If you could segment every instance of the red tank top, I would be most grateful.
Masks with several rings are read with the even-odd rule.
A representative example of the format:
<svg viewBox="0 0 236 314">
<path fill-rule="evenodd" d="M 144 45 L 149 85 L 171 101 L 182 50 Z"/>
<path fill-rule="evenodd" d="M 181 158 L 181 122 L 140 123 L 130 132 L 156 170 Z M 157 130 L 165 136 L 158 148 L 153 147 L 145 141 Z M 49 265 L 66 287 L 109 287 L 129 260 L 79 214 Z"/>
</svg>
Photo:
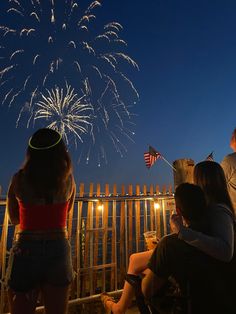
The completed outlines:
<svg viewBox="0 0 236 314">
<path fill-rule="evenodd" d="M 58 204 L 46 204 L 42 205 L 26 204 L 22 203 L 24 202 L 19 201 L 20 225 L 20 230 L 42 230 L 49 229 L 66 228 L 66 220 L 69 202 L 62 203 Z"/>
</svg>

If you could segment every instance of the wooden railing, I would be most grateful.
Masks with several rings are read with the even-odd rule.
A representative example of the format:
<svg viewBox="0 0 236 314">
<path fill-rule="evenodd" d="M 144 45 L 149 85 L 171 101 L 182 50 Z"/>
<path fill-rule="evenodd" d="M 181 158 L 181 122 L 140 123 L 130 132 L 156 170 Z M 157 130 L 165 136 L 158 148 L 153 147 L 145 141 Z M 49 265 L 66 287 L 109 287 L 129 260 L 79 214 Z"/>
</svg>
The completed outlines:
<svg viewBox="0 0 236 314">
<path fill-rule="evenodd" d="M 117 190 L 117 185 L 113 185 L 111 190 L 107 183 L 102 194 L 100 184 L 96 184 L 96 190 L 93 183 L 89 184 L 89 192 L 85 193 L 84 185 L 82 182 L 79 186 L 74 208 L 69 214 L 68 221 L 68 230 L 72 248 L 73 264 L 75 272 L 75 279 L 71 288 L 70 303 L 80 303 L 99 294 L 104 291 L 117 291 L 122 288 L 124 281 L 124 276 L 126 272 L 130 255 L 135 252 L 146 250 L 143 233 L 149 230 L 156 230 L 159 238 L 169 232 L 169 222 L 168 217 L 170 213 L 175 207 L 174 199 L 171 187 L 167 189 L 164 187 L 160 190 L 158 185 L 154 186 L 142 186 L 136 185 L 134 190 L 132 185 L 128 185 L 127 191 L 123 184 L 119 193 Z M 13 226 L 9 224 L 7 211 L 3 210 L 0 248 L 1 286 L 0 313 L 8 312 L 8 307 L 4 282 L 10 249 L 15 230 Z M 4 207 L 6 201 L 2 199 L 1 204 Z"/>
</svg>

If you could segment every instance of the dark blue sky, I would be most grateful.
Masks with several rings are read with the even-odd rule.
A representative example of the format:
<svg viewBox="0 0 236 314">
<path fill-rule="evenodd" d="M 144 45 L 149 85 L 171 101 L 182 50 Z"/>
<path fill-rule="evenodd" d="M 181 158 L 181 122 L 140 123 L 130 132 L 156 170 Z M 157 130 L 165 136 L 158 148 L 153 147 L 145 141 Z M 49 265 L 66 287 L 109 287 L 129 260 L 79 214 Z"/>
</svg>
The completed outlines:
<svg viewBox="0 0 236 314">
<path fill-rule="evenodd" d="M 71 151 L 74 164 L 75 176 L 77 183 L 82 182 L 106 183 L 129 184 L 173 184 L 173 176 L 172 169 L 162 160 L 158 160 L 151 169 L 147 170 L 144 163 L 143 154 L 148 148 L 148 143 L 153 146 L 170 162 L 182 158 L 190 158 L 197 162 L 202 161 L 212 150 L 216 161 L 220 162 L 225 154 L 230 153 L 229 140 L 233 129 L 236 125 L 236 23 L 236 2 L 228 0 L 224 1 L 210 0 L 168 0 L 128 1 L 111 0 L 103 2 L 103 6 L 97 12 L 97 20 L 102 22 L 118 21 L 125 27 L 121 35 L 128 43 L 127 53 L 133 57 L 140 67 L 140 71 L 129 70 L 129 75 L 138 90 L 140 98 L 133 111 L 138 114 L 134 120 L 136 124 L 134 142 L 125 142 L 128 150 L 122 159 L 110 144 L 107 148 L 108 164 L 97 167 L 97 163 L 77 163 L 79 152 L 71 147 Z M 15 125 L 18 110 L 17 106 L 9 107 L 5 105 L 0 107 L 1 120 L 0 127 L 1 155 L 0 182 L 5 193 L 11 176 L 22 163 L 28 137 L 36 130 L 32 128 L 28 129 L 22 123 L 16 130 Z"/>
</svg>

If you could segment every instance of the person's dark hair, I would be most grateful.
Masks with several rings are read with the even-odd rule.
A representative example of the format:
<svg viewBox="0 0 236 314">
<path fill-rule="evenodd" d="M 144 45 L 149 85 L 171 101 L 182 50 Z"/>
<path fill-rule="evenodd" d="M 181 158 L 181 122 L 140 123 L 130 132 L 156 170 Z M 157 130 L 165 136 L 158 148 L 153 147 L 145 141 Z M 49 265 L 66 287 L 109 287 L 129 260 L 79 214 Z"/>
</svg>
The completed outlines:
<svg viewBox="0 0 236 314">
<path fill-rule="evenodd" d="M 41 197 L 45 197 L 49 194 L 53 194 L 53 192 L 65 187 L 65 183 L 72 172 L 72 165 L 71 160 L 61 136 L 57 131 L 47 128 L 42 128 L 35 132 L 29 141 L 26 155 L 26 159 L 22 169 L 26 179 L 30 184 L 36 195 Z"/>
<path fill-rule="evenodd" d="M 219 203 L 227 205 L 234 215 L 232 203 L 228 192 L 227 185 L 223 169 L 219 163 L 212 161 L 203 161 L 195 165 L 194 170 L 194 183 L 200 186 L 203 190 L 205 194 L 207 201 L 208 205 L 212 204 Z"/>
<path fill-rule="evenodd" d="M 203 190 L 198 186 L 194 184 L 188 183 L 182 183 L 176 188 L 175 193 L 175 197 L 176 207 L 179 209 L 182 216 L 189 221 L 194 222 L 201 220 L 202 220 L 203 216 L 206 212 L 206 208 L 207 206 L 205 196 Z"/>
</svg>

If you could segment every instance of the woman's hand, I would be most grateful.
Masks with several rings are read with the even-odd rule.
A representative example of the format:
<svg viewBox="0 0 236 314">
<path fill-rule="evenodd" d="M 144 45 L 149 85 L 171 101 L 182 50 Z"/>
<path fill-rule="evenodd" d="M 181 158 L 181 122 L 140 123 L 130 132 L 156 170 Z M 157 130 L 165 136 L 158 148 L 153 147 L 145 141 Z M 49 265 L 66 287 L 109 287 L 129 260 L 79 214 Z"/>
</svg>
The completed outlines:
<svg viewBox="0 0 236 314">
<path fill-rule="evenodd" d="M 182 217 L 180 215 L 176 214 L 172 214 L 170 218 L 170 225 L 172 232 L 178 234 L 180 230 L 183 225 Z"/>
</svg>

